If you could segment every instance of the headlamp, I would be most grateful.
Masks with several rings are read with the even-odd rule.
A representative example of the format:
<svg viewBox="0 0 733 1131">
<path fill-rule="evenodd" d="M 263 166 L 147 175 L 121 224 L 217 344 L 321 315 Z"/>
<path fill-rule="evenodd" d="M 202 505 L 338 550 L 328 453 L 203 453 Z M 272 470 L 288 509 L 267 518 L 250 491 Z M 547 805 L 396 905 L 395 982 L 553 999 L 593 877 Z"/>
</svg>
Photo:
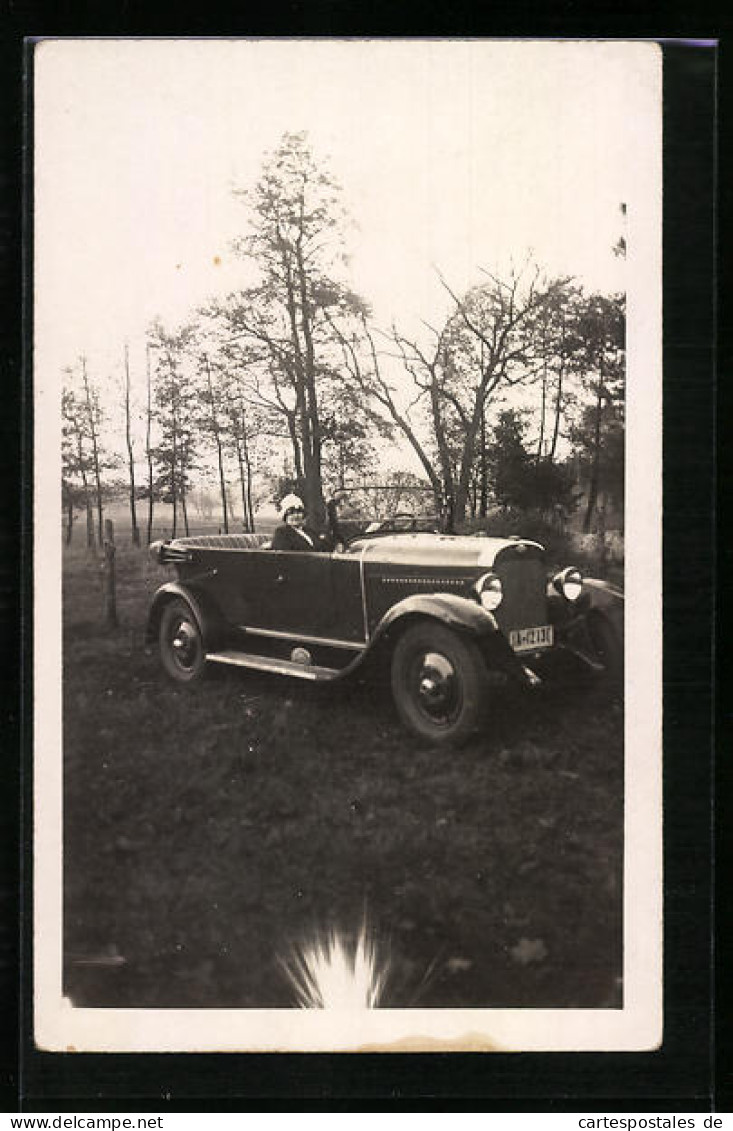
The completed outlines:
<svg viewBox="0 0 733 1131">
<path fill-rule="evenodd" d="M 501 580 L 495 573 L 486 573 L 477 582 L 475 588 L 482 607 L 488 611 L 492 612 L 498 608 L 502 601 L 503 597 L 503 592 Z"/>
<path fill-rule="evenodd" d="M 577 601 L 582 592 L 583 586 L 583 580 L 580 571 L 574 567 L 568 567 L 554 577 L 553 582 L 555 589 L 570 602 Z"/>
</svg>

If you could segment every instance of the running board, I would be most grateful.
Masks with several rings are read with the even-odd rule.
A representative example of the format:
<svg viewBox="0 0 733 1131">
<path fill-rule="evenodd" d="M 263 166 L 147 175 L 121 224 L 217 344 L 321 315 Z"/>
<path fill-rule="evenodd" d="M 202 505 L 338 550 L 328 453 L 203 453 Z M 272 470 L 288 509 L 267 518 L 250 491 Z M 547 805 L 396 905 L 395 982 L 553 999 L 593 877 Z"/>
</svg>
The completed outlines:
<svg viewBox="0 0 733 1131">
<path fill-rule="evenodd" d="M 310 664 L 307 665 L 287 660 L 245 653 L 233 650 L 226 650 L 217 652 L 207 653 L 206 660 L 212 662 L 232 665 L 260 671 L 292 676 L 313 681 L 328 681 L 336 678 L 343 674 L 342 670 Z"/>
</svg>

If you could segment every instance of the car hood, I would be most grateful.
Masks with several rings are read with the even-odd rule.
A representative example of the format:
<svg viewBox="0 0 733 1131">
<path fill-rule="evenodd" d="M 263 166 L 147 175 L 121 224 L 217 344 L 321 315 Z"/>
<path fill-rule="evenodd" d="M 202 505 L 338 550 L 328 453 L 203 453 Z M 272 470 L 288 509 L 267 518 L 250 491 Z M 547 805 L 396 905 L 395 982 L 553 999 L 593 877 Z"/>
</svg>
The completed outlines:
<svg viewBox="0 0 733 1131">
<path fill-rule="evenodd" d="M 491 568 L 499 554 L 506 550 L 513 550 L 521 555 L 531 548 L 535 557 L 543 551 L 543 547 L 538 543 L 526 539 L 440 535 L 428 533 L 406 533 L 358 540 L 350 545 L 349 554 L 363 553 L 364 561 L 440 567 L 482 567 Z"/>
</svg>

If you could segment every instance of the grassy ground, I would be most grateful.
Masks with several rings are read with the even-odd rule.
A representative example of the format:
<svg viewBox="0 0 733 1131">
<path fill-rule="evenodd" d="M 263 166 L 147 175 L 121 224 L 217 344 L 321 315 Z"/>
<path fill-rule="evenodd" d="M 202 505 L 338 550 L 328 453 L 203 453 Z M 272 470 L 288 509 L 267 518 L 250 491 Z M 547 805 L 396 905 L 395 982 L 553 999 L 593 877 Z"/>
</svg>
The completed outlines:
<svg viewBox="0 0 733 1131">
<path fill-rule="evenodd" d="M 294 1003 L 278 961 L 292 945 L 332 926 L 352 933 L 366 914 L 393 968 L 386 1003 L 395 1007 L 614 1006 L 620 1005 L 623 733 L 621 707 L 592 686 L 501 699 L 485 732 L 464 749 L 434 752 L 399 728 L 385 684 L 375 679 L 324 687 L 219 668 L 201 686 L 185 689 L 166 683 L 155 657 L 142 649 L 148 597 L 167 576 L 138 551 L 120 550 L 118 557 L 119 630 L 104 629 L 99 564 L 77 550 L 65 558 L 65 932 L 67 992 L 76 1005 L 159 1007 L 279 1007 Z"/>
</svg>

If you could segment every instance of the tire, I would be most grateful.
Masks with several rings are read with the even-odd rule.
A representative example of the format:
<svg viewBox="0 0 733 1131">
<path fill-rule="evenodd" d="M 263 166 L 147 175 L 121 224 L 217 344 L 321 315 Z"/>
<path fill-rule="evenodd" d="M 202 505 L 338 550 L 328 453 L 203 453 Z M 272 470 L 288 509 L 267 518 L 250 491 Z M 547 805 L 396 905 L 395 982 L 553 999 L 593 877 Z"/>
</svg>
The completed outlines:
<svg viewBox="0 0 733 1131">
<path fill-rule="evenodd" d="M 613 688 L 619 688 L 623 685 L 624 667 L 624 653 L 622 637 L 610 620 L 600 612 L 588 618 L 588 631 L 596 658 L 602 664 L 603 670 L 602 678 Z"/>
<path fill-rule="evenodd" d="M 398 713 L 403 723 L 419 737 L 436 744 L 448 743 L 459 744 L 468 740 L 483 720 L 487 692 L 486 667 L 476 644 L 439 624 L 423 622 L 407 628 L 398 640 L 392 656 L 391 675 L 392 693 Z"/>
<path fill-rule="evenodd" d="M 206 666 L 206 656 L 203 638 L 199 624 L 191 608 L 185 601 L 179 599 L 168 602 L 162 612 L 159 625 L 159 647 L 161 663 L 167 675 L 176 682 L 187 683 L 196 682 L 203 677 Z"/>
</svg>

